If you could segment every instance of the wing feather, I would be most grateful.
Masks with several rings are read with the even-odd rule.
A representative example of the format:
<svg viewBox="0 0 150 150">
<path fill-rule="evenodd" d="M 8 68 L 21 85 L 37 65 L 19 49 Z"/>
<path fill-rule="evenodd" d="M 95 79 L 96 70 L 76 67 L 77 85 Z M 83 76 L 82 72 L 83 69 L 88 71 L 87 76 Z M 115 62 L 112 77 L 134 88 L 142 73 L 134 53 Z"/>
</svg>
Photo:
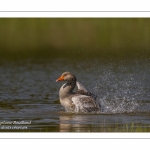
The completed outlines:
<svg viewBox="0 0 150 150">
<path fill-rule="evenodd" d="M 78 96 L 72 97 L 72 100 L 75 106 L 75 112 L 83 112 L 87 113 L 94 112 L 98 112 L 100 111 L 100 107 L 99 103 L 92 98 L 93 97 L 82 95 Z"/>
<path fill-rule="evenodd" d="M 96 100 L 97 96 L 96 95 L 92 93 L 86 88 L 78 81 L 76 81 L 76 83 L 78 90 L 77 89 L 76 93 L 84 95 L 90 96 Z"/>
</svg>

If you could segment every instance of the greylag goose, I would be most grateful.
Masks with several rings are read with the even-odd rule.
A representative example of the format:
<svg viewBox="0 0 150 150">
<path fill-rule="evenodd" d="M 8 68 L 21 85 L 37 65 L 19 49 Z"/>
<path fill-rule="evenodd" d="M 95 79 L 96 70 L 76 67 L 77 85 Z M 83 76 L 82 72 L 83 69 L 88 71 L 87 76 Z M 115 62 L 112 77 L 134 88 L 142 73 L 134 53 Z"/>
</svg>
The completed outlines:
<svg viewBox="0 0 150 150">
<path fill-rule="evenodd" d="M 56 81 L 56 82 L 61 81 L 66 81 L 66 83 L 62 85 L 59 92 L 60 102 L 63 107 L 64 107 L 67 112 L 74 112 L 91 113 L 100 112 L 100 105 L 96 100 L 96 96 L 84 87 L 81 83 L 77 81 L 75 76 L 72 73 L 68 72 L 64 72 Z M 77 85 L 78 90 L 75 92 L 73 91 L 76 85 Z"/>
</svg>

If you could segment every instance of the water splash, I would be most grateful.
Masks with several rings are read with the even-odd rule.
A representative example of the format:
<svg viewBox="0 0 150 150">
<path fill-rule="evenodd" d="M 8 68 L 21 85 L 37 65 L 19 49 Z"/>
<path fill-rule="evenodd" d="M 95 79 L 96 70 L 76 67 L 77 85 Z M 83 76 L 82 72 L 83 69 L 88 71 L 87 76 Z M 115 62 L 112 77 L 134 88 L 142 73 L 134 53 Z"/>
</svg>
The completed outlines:
<svg viewBox="0 0 150 150">
<path fill-rule="evenodd" d="M 129 62 L 126 60 L 120 63 L 116 62 L 106 63 L 107 64 L 102 63 L 98 63 L 102 65 L 95 65 L 97 66 L 91 68 L 90 72 L 95 72 L 92 78 L 95 82 L 92 82 L 92 88 L 94 93 L 97 94 L 103 108 L 103 112 L 108 113 L 127 113 L 142 112 L 146 112 L 144 111 L 150 112 L 149 108 L 150 104 L 149 105 L 150 97 L 150 81 L 149 77 L 150 71 L 149 69 L 150 65 L 149 61 L 131 60 L 133 61 Z M 143 106 L 145 105 L 144 101 L 145 99 L 148 103 L 145 104 L 148 106 Z"/>
<path fill-rule="evenodd" d="M 120 113 L 133 113 L 137 112 L 137 111 L 139 107 L 139 103 L 137 101 L 133 100 L 126 100 L 120 99 L 116 99 L 114 100 L 100 100 L 102 107 L 103 114 L 104 113 L 112 113 L 110 114 L 115 113 L 113 114 Z"/>
</svg>

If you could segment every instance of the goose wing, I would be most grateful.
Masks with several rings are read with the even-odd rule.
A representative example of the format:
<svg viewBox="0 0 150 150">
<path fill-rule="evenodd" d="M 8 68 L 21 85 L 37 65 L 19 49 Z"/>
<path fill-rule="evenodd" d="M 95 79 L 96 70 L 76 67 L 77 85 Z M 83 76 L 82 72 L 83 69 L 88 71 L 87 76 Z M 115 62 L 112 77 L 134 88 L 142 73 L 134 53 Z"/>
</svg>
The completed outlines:
<svg viewBox="0 0 150 150">
<path fill-rule="evenodd" d="M 91 97 L 89 96 L 83 95 L 80 95 L 72 97 L 73 104 L 75 105 L 75 112 L 82 112 L 86 113 L 95 112 L 99 112 L 100 110 L 100 104 Z"/>
<path fill-rule="evenodd" d="M 90 96 L 96 100 L 97 96 L 96 95 L 92 93 L 86 88 L 78 81 L 76 81 L 76 83 L 78 90 L 75 92 L 82 95 L 85 95 Z"/>
</svg>

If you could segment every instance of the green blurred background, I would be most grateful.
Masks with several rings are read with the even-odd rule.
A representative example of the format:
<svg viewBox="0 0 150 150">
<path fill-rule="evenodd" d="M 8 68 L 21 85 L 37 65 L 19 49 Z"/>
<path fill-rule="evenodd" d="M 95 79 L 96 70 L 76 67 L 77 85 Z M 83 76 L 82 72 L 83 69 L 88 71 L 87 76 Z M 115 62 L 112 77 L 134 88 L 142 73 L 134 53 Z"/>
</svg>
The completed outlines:
<svg viewBox="0 0 150 150">
<path fill-rule="evenodd" d="M 82 56 L 105 57 L 109 56 L 114 57 L 128 57 L 135 56 L 150 57 L 150 18 L 0 18 L 0 57 L 28 57 L 32 56 L 39 57 L 37 56 L 52 57 L 73 57 Z"/>
</svg>

